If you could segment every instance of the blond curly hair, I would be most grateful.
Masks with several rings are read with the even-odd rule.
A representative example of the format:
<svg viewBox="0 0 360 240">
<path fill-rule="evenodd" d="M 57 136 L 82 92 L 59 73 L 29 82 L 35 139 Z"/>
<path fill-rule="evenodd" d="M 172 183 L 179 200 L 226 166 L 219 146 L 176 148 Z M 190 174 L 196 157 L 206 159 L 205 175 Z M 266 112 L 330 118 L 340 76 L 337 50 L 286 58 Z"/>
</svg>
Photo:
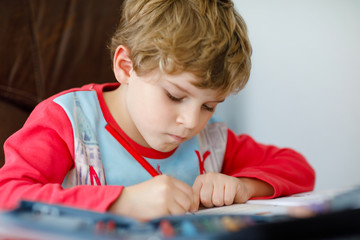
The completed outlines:
<svg viewBox="0 0 360 240">
<path fill-rule="evenodd" d="M 133 62 L 133 68 L 138 75 L 144 75 L 157 68 L 168 74 L 175 74 L 184 71 L 193 73 L 200 80 L 193 85 L 202 88 L 216 89 L 226 94 L 240 91 L 248 81 L 250 74 L 252 49 L 248 38 L 246 25 L 243 19 L 235 9 L 232 1 L 228 0 L 125 0 L 122 9 L 122 17 L 110 44 L 111 56 L 113 57 L 117 47 L 122 44 L 129 49 L 131 58 Z"/>
</svg>

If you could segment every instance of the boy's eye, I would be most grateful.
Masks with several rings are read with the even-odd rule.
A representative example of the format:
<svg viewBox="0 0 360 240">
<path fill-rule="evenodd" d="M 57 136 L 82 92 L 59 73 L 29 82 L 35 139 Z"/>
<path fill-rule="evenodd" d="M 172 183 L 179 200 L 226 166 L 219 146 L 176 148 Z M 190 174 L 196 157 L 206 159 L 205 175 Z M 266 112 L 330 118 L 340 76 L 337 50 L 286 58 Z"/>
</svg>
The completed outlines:
<svg viewBox="0 0 360 240">
<path fill-rule="evenodd" d="M 203 107 L 203 109 L 210 112 L 214 112 L 214 107 L 210 107 L 204 104 L 202 107 Z"/>
<path fill-rule="evenodd" d="M 168 96 L 170 100 L 177 102 L 179 102 L 184 98 L 178 98 L 172 95 L 168 92 L 167 91 L 167 96 Z"/>
<path fill-rule="evenodd" d="M 170 100 L 176 102 L 180 102 L 184 99 L 183 97 L 179 98 L 174 96 L 168 92 L 166 92 L 166 94 Z M 204 104 L 203 103 L 202 108 L 205 110 L 210 112 L 214 112 L 215 108 L 216 107 L 210 107 Z"/>
</svg>

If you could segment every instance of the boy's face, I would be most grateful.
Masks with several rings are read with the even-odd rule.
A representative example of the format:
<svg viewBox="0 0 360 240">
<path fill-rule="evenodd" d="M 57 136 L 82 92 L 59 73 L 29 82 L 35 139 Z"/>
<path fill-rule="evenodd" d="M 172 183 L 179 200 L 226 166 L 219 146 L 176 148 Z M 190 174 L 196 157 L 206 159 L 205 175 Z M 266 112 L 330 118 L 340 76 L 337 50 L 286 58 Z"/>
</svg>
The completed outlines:
<svg viewBox="0 0 360 240">
<path fill-rule="evenodd" d="M 218 103 L 224 101 L 224 96 L 219 96 L 218 91 L 209 89 L 199 89 L 191 83 L 197 80 L 193 74 L 185 72 L 177 75 L 168 75 L 163 73 L 158 70 L 155 70 L 144 76 L 137 76 L 135 72 L 131 71 L 127 85 L 121 85 L 120 87 L 124 88 L 122 92 L 125 109 L 121 110 L 121 116 L 126 117 L 127 121 L 126 125 L 121 126 L 126 133 L 135 141 L 143 146 L 152 148 L 159 151 L 167 152 L 172 150 L 182 143 L 190 139 L 200 132 L 212 116 Z"/>
</svg>

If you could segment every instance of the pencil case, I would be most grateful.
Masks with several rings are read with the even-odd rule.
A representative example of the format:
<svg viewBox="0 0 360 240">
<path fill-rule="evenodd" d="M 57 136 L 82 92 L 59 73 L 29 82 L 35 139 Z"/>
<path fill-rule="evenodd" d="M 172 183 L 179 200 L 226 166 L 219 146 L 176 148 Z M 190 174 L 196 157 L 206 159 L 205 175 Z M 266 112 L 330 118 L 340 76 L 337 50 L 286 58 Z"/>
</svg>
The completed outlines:
<svg viewBox="0 0 360 240">
<path fill-rule="evenodd" d="M 146 222 L 140 222 L 133 219 L 118 215 L 82 210 L 65 206 L 26 201 L 22 201 L 17 209 L 0 213 L 0 239 L 43 240 L 74 240 L 87 239 L 91 240 L 100 239 L 105 240 L 122 239 L 141 240 L 145 239 L 152 240 L 172 239 L 176 240 L 185 239 L 251 239 L 255 240 L 276 239 L 360 239 L 360 200 L 359 196 L 360 192 L 356 190 L 338 197 L 331 202 L 329 211 L 321 213 L 315 216 L 301 219 L 282 215 L 235 215 L 229 214 L 221 215 L 194 215 L 188 214 L 176 216 L 168 216 L 151 220 Z"/>
<path fill-rule="evenodd" d="M 177 216 L 169 216 L 155 219 L 145 222 L 140 222 L 130 218 L 107 213 L 101 213 L 57 205 L 26 201 L 22 201 L 17 209 L 0 213 L 0 236 L 2 236 L 25 239 L 51 239 L 55 240 L 59 239 L 102 239 L 106 240 L 119 239 L 213 239 L 238 239 L 244 235 L 242 230 L 257 225 L 266 224 L 283 220 L 288 217 L 274 216 L 226 215 L 196 215 L 188 214 Z"/>
</svg>

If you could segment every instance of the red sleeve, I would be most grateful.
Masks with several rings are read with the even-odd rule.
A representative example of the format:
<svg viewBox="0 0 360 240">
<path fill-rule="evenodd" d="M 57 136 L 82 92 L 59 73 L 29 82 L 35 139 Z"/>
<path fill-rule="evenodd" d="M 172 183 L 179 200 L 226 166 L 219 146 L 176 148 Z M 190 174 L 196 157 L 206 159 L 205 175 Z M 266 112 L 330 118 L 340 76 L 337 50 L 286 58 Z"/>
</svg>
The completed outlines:
<svg viewBox="0 0 360 240">
<path fill-rule="evenodd" d="M 4 145 L 5 157 L 5 164 L 0 170 L 0 208 L 5 209 L 15 208 L 20 200 L 24 200 L 39 201 L 49 203 L 62 204 L 74 207 L 104 212 L 119 196 L 123 188 L 122 186 L 91 186 L 85 185 L 67 189 L 62 189 L 62 183 L 69 170 L 73 167 L 74 145 L 72 125 L 64 110 L 50 98 L 39 104 L 31 114 L 23 127 L 9 138 Z"/>
<path fill-rule="evenodd" d="M 303 156 L 293 150 L 286 148 L 278 148 L 274 146 L 261 144 L 257 143 L 250 137 L 246 135 L 241 135 L 237 136 L 234 132 L 228 129 L 228 139 L 222 172 L 225 174 L 237 177 L 248 177 L 262 180 L 273 186 L 274 190 L 274 195 L 266 198 L 272 198 L 280 196 L 293 194 L 313 190 L 315 181 L 315 172 Z"/>
</svg>

